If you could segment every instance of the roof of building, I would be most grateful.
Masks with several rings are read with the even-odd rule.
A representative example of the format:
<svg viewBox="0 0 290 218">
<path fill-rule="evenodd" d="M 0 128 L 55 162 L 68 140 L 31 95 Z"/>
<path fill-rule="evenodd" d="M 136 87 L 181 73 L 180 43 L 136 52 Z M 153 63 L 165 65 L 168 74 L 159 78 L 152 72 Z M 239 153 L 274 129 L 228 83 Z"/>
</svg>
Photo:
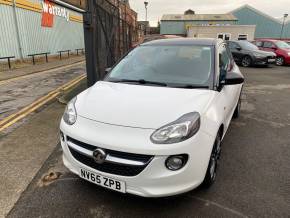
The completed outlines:
<svg viewBox="0 0 290 218">
<path fill-rule="evenodd" d="M 190 21 L 226 21 L 234 21 L 238 20 L 233 14 L 229 13 L 230 14 L 190 14 L 186 15 L 182 14 L 167 14 L 163 15 L 161 21 L 184 21 L 182 20 Z"/>
<path fill-rule="evenodd" d="M 198 39 L 190 38 L 175 38 L 171 39 L 164 39 L 156 40 L 148 42 L 141 44 L 142 46 L 153 45 L 191 45 L 198 45 L 211 46 L 216 44 L 220 41 L 221 41 L 220 39 L 212 38 L 196 38 Z"/>
<path fill-rule="evenodd" d="M 234 10 L 228 13 L 234 13 L 243 9 L 246 8 L 253 11 L 258 14 L 269 19 L 274 21 L 280 24 L 282 24 L 283 20 L 284 19 L 278 19 L 271 16 L 251 6 L 247 4 L 243 5 L 241 7 L 237 8 Z M 286 20 L 285 24 L 286 24 L 290 23 L 290 17 Z"/>
</svg>

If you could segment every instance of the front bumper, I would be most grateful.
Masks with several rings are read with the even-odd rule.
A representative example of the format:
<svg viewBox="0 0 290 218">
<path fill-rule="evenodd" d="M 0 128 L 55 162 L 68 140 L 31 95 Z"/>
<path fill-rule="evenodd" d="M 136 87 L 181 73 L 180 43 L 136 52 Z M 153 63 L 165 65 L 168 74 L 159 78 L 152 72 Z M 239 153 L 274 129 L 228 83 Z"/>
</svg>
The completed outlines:
<svg viewBox="0 0 290 218">
<path fill-rule="evenodd" d="M 285 63 L 286 65 L 290 65 L 290 56 L 289 56 L 285 58 Z"/>
<path fill-rule="evenodd" d="M 150 140 L 150 136 L 154 130 L 123 127 L 100 123 L 80 117 L 78 117 L 78 121 L 72 126 L 68 126 L 62 121 L 60 127 L 65 136 L 65 140 L 61 142 L 63 153 L 63 162 L 66 167 L 75 174 L 80 175 L 80 168 L 85 169 L 126 183 L 126 192 L 132 194 L 147 197 L 158 197 L 174 195 L 189 191 L 200 185 L 204 179 L 215 138 L 200 130 L 195 136 L 181 143 L 168 145 L 160 145 L 152 144 Z M 92 145 L 96 147 L 135 154 L 150 155 L 154 156 L 150 162 L 138 175 L 132 176 L 124 176 L 103 172 L 95 169 L 75 159 L 68 146 L 67 140 L 67 136 L 71 137 L 79 141 Z M 170 171 L 165 166 L 165 160 L 171 155 L 177 155 L 180 154 L 188 154 L 189 158 L 185 166 L 181 169 L 177 171 Z"/>
<path fill-rule="evenodd" d="M 274 55 L 273 57 L 269 56 L 267 57 L 254 57 L 253 62 L 253 64 L 257 65 L 261 65 L 274 64 L 276 59 L 276 58 Z"/>
</svg>

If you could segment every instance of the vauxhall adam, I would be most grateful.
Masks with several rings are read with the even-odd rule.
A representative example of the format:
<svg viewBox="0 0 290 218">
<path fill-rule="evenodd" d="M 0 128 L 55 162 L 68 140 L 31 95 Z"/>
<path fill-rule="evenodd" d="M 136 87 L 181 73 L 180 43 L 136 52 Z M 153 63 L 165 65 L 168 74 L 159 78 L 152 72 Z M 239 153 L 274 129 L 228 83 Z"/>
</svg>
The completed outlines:
<svg viewBox="0 0 290 218">
<path fill-rule="evenodd" d="M 80 94 L 69 102 L 60 125 L 64 164 L 71 171 L 84 179 L 101 186 L 124 193 L 129 193 L 146 197 L 157 197 L 174 195 L 189 191 L 201 185 L 209 187 L 216 179 L 218 161 L 221 153 L 221 142 L 229 126 L 231 119 L 239 116 L 241 105 L 241 93 L 244 79 L 229 50 L 224 42 L 218 39 L 167 39 L 144 43 L 133 50 L 111 69 L 104 79 Z"/>
</svg>

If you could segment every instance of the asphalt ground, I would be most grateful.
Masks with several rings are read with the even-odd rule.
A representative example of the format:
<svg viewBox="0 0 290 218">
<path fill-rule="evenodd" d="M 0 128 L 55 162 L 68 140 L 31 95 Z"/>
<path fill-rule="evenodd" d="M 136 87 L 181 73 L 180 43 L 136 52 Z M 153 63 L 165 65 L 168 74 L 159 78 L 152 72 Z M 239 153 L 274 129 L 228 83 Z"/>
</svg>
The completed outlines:
<svg viewBox="0 0 290 218">
<path fill-rule="evenodd" d="M 80 179 L 66 170 L 62 164 L 60 146 L 57 146 L 13 208 L 7 217 L 135 217 L 265 217 L 290 217 L 290 92 L 290 67 L 271 67 L 269 68 L 241 68 L 246 78 L 246 83 L 244 88 L 242 114 L 240 118 L 233 121 L 224 139 L 221 160 L 219 164 L 217 182 L 208 190 L 200 188 L 178 196 L 166 198 L 150 199 L 121 194 L 96 186 Z M 45 114 L 42 119 L 46 119 Z"/>
</svg>

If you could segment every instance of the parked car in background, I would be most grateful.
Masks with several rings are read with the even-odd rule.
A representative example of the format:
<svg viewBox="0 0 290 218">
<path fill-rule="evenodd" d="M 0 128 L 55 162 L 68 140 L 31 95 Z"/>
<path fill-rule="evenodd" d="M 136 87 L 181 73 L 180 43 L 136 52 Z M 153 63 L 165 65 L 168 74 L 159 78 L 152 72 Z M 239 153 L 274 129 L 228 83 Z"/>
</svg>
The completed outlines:
<svg viewBox="0 0 290 218">
<path fill-rule="evenodd" d="M 146 197 L 157 197 L 174 195 L 189 191 L 203 184 L 205 188 L 211 186 L 216 178 L 221 148 L 221 143 L 230 125 L 232 117 L 236 118 L 240 115 L 241 101 L 241 94 L 244 78 L 223 41 L 218 39 L 167 39 L 153 41 L 142 44 L 133 50 L 114 66 L 103 81 L 99 81 L 93 86 L 82 93 L 68 103 L 60 126 L 64 165 L 74 173 L 87 180 L 97 185 L 123 193 L 129 193 Z"/>
<path fill-rule="evenodd" d="M 234 59 L 237 64 L 241 64 L 242 66 L 247 67 L 255 65 L 266 65 L 270 64 L 275 63 L 276 58 L 276 54 L 273 52 L 268 52 L 259 50 L 259 48 L 255 45 L 246 40 L 242 40 L 240 41 L 228 41 L 229 48 L 232 54 Z"/>
<path fill-rule="evenodd" d="M 276 61 L 276 65 L 281 66 L 290 64 L 290 45 L 285 42 L 280 40 L 266 39 L 259 39 L 253 42 L 253 43 L 261 49 L 261 50 L 275 52 L 276 56 L 277 54 Z"/>
</svg>

